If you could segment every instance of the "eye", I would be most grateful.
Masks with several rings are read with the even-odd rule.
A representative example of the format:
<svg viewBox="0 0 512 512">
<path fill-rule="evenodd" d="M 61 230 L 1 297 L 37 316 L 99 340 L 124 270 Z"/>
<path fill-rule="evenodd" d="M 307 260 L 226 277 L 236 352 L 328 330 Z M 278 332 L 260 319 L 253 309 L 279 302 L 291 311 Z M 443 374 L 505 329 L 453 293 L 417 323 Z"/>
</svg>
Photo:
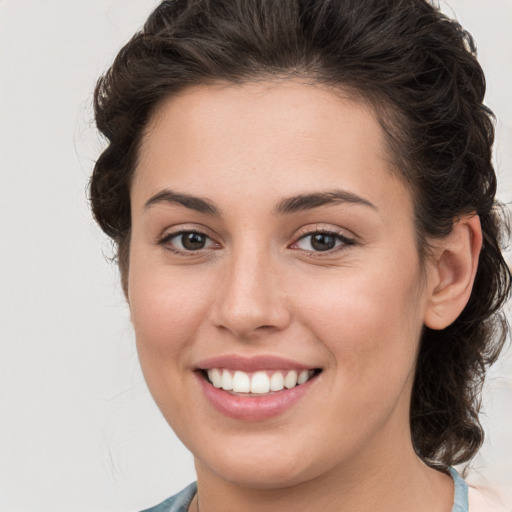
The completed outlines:
<svg viewBox="0 0 512 512">
<path fill-rule="evenodd" d="M 181 231 L 181 232 L 170 234 L 163 238 L 160 243 L 165 246 L 170 250 L 178 253 L 199 251 L 207 248 L 216 247 L 216 243 L 203 233 L 195 231 Z"/>
<path fill-rule="evenodd" d="M 327 252 L 342 246 L 353 245 L 354 241 L 347 238 L 337 233 L 329 232 L 321 232 L 317 231 L 301 237 L 298 241 L 293 244 L 292 248 L 296 248 L 307 251 L 320 252 Z"/>
</svg>

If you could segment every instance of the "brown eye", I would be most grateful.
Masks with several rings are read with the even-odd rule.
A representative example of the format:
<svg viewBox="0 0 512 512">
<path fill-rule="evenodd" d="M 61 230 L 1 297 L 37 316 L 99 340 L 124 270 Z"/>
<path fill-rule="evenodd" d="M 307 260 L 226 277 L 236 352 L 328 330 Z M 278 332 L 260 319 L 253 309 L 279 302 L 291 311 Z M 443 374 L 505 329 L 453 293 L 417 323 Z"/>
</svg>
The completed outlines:
<svg viewBox="0 0 512 512">
<path fill-rule="evenodd" d="M 353 245 L 354 241 L 339 234 L 330 232 L 313 232 L 302 237 L 293 245 L 300 249 L 312 252 L 326 252 L 335 249 L 342 248 L 345 246 Z"/>
<path fill-rule="evenodd" d="M 319 251 L 324 251 L 329 250 L 335 247 L 336 242 L 336 238 L 334 236 L 326 234 L 319 233 L 311 236 L 311 246 L 314 250 Z"/>
<path fill-rule="evenodd" d="M 181 244 L 185 250 L 189 250 L 191 251 L 203 249 L 206 243 L 207 237 L 203 234 L 192 232 L 187 233 L 180 234 L 181 240 Z"/>
<path fill-rule="evenodd" d="M 177 233 L 167 235 L 160 243 L 162 245 L 173 252 L 180 253 L 199 251 L 210 248 L 216 248 L 217 246 L 213 240 L 203 233 L 194 231 L 182 231 Z"/>
</svg>

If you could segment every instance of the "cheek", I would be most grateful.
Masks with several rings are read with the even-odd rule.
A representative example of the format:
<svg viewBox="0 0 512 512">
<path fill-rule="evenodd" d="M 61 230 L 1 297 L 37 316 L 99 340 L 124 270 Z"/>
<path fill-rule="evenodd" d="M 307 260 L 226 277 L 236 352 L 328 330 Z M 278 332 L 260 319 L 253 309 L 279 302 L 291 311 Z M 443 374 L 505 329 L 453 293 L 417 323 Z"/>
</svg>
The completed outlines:
<svg viewBox="0 0 512 512">
<path fill-rule="evenodd" d="M 157 287 L 151 285 L 149 278 L 139 287 L 133 287 L 130 304 L 132 319 L 138 342 L 150 346 L 155 350 L 166 350 L 178 348 L 186 339 L 186 333 L 191 331 L 194 327 L 192 320 L 199 306 L 197 302 L 190 300 L 190 296 L 183 294 L 172 288 L 172 282 L 164 290 L 158 288 L 164 284 L 160 281 Z"/>
<path fill-rule="evenodd" d="M 205 275 L 199 271 L 193 272 L 186 268 L 175 268 L 170 272 L 168 266 L 152 262 L 150 256 L 139 255 L 134 251 L 130 265 L 129 298 L 132 321 L 136 335 L 137 346 L 143 370 L 147 369 L 149 361 L 152 366 L 181 365 L 186 363 L 181 356 L 182 351 L 197 335 L 197 331 L 200 325 L 200 319 L 204 318 L 210 302 L 209 287 L 205 281 Z"/>
<path fill-rule="evenodd" d="M 130 273 L 130 283 L 129 292 L 132 321 L 136 336 L 137 352 L 146 383 L 155 401 L 174 429 L 178 432 L 179 426 L 193 421 L 193 413 L 183 399 L 190 385 L 190 347 L 200 336 L 200 319 L 204 318 L 210 300 L 205 290 L 202 276 L 186 277 L 184 272 L 170 272 L 168 267 L 148 264 L 145 260 L 133 257 Z M 180 421 L 175 424 L 176 417 Z"/>
<path fill-rule="evenodd" d="M 419 277 L 419 267 L 413 264 L 396 265 L 383 263 L 372 269 L 344 268 L 320 284 L 314 281 L 307 283 L 307 290 L 297 291 L 295 295 L 303 297 L 300 316 L 307 324 L 308 329 L 322 342 L 331 354 L 331 358 L 337 367 L 336 378 L 342 380 L 344 384 L 350 384 L 350 388 L 369 396 L 371 390 L 383 395 L 402 386 L 414 367 L 419 339 L 423 323 L 422 300 L 418 287 Z"/>
</svg>

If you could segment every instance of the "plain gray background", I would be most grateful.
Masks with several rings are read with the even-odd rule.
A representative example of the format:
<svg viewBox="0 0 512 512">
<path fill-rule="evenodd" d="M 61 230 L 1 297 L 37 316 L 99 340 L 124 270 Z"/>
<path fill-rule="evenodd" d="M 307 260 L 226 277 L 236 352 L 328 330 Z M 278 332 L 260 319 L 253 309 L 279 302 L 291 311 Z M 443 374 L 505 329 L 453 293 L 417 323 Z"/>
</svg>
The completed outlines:
<svg viewBox="0 0 512 512">
<path fill-rule="evenodd" d="M 93 127 L 91 111 L 92 92 L 96 78 L 106 69 L 119 48 L 141 24 L 157 1 L 151 0 L 0 0 L 0 216 L 1 256 L 0 512 L 84 512 L 140 510 L 174 493 L 194 479 L 192 459 L 162 419 L 150 397 L 139 371 L 128 312 L 118 284 L 117 269 L 105 259 L 112 254 L 111 246 L 92 221 L 86 198 L 86 186 L 94 161 L 103 146 Z M 498 116 L 495 159 L 502 201 L 512 201 L 512 0 L 450 0 L 441 4 L 447 13 L 456 13 L 462 24 L 474 34 L 488 81 L 487 103 Z M 491 374 L 485 394 L 487 441 L 468 480 L 480 483 L 488 482 L 512 499 L 512 358 L 510 350 Z"/>
</svg>

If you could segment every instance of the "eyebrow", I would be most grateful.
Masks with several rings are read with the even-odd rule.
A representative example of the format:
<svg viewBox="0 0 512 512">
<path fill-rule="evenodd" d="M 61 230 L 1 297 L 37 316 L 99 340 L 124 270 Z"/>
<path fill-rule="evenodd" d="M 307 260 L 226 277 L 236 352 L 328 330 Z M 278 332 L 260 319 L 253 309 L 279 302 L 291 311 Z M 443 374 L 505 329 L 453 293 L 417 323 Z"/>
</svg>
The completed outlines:
<svg viewBox="0 0 512 512">
<path fill-rule="evenodd" d="M 352 204 L 366 206 L 378 211 L 377 207 L 367 200 L 353 193 L 343 190 L 331 190 L 333 191 L 318 192 L 307 194 L 303 194 L 281 200 L 274 209 L 273 213 L 279 215 L 284 215 L 294 213 L 300 211 L 304 211 L 332 204 Z M 178 204 L 192 210 L 205 214 L 216 216 L 220 216 L 222 211 L 209 199 L 191 195 L 184 193 L 179 193 L 168 189 L 164 189 L 150 198 L 144 205 L 144 211 L 158 204 Z"/>
<path fill-rule="evenodd" d="M 331 191 L 319 192 L 308 194 L 303 194 L 293 197 L 284 199 L 275 207 L 274 212 L 278 214 L 289 214 L 316 208 L 332 204 L 342 204 L 347 203 L 369 207 L 377 211 L 377 207 L 367 200 L 353 193 L 343 190 L 333 190 Z"/>
<path fill-rule="evenodd" d="M 220 210 L 210 200 L 182 193 L 175 192 L 168 189 L 164 189 L 150 198 L 144 205 L 144 210 L 146 210 L 157 204 L 179 204 L 189 209 L 197 211 L 201 213 L 217 216 L 220 216 Z"/>
</svg>

